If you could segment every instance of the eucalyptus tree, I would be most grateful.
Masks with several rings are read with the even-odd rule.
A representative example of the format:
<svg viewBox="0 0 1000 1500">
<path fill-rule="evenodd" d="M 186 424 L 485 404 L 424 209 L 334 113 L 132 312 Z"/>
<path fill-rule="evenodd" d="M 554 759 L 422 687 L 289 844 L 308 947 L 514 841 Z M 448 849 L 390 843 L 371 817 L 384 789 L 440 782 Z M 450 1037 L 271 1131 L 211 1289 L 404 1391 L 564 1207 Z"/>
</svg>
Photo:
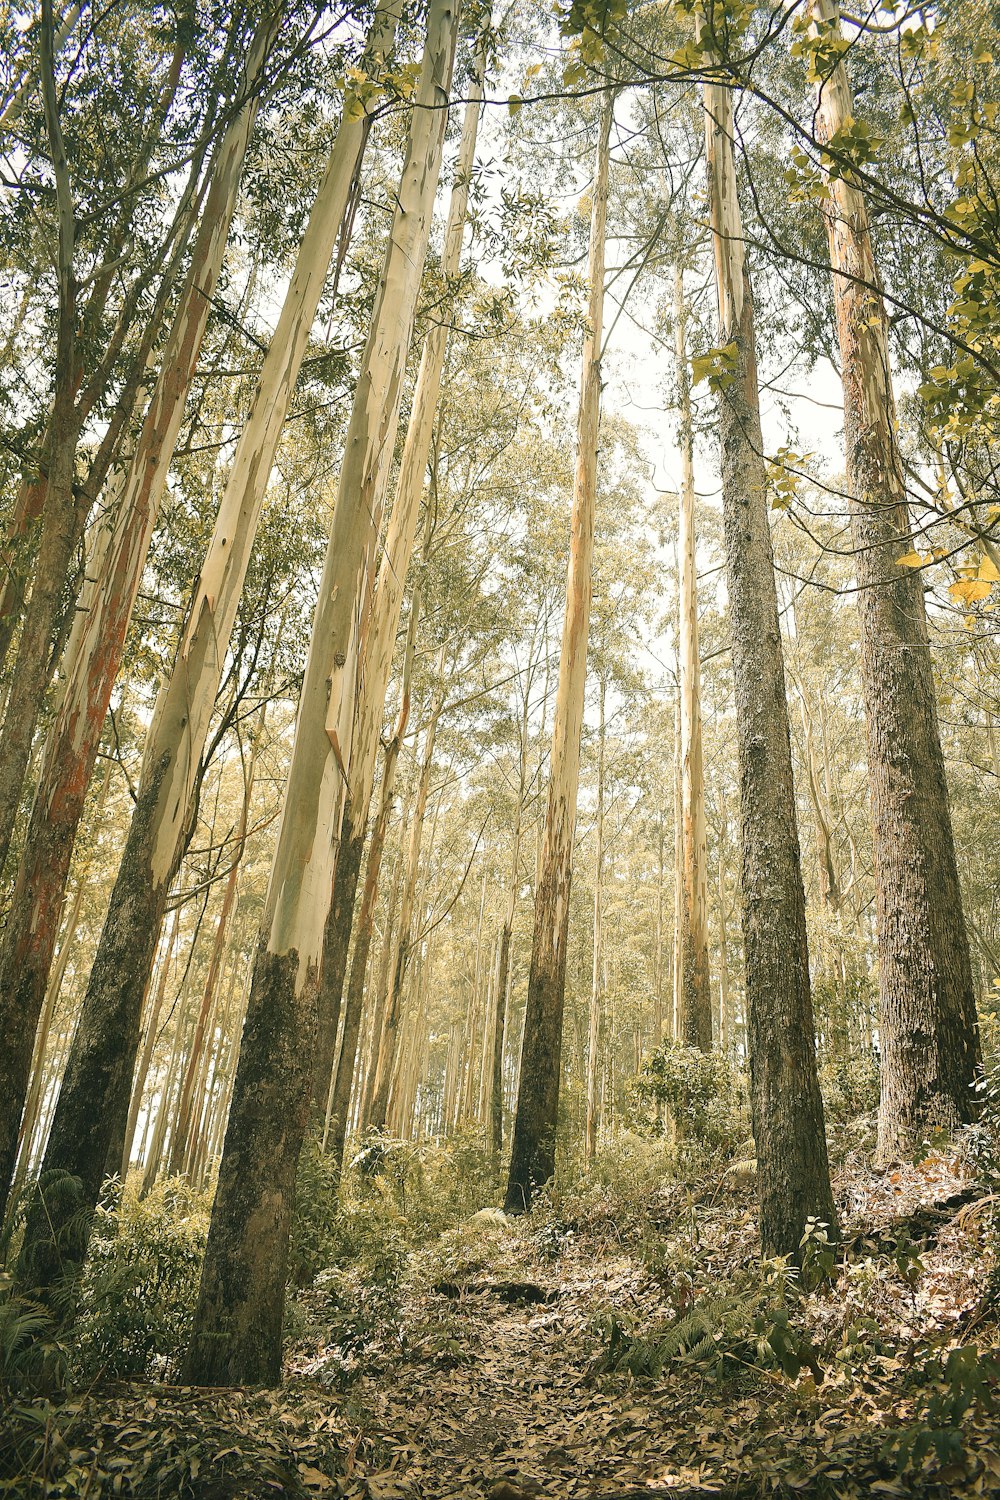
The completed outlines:
<svg viewBox="0 0 1000 1500">
<path fill-rule="evenodd" d="M 879 1120 L 879 1155 L 886 1161 L 908 1153 L 934 1128 L 971 1120 L 977 1111 L 974 1086 L 979 1058 L 978 1023 L 940 736 L 922 582 L 907 561 L 913 552 L 892 385 L 887 317 L 871 242 L 864 193 L 849 173 L 838 171 L 828 177 L 824 209 L 828 230 L 844 393 L 845 434 L 861 633 L 861 670 L 865 694 L 877 898 L 882 1084 Z M 835 143 L 857 127 L 837 9 L 829 0 L 814 0 L 810 37 L 820 142 Z"/>
<path fill-rule="evenodd" d="M 104 13 L 94 26 L 78 18 L 79 42 L 56 54 L 51 5 L 28 35 L 38 48 L 38 87 L 30 92 L 6 143 L 12 171 L 22 188 L 22 215 L 52 174 L 54 211 L 36 237 L 44 247 L 52 230 L 54 326 L 50 408 L 33 419 L 41 429 L 37 454 L 28 451 L 12 509 L 0 619 L 0 649 L 5 652 L 19 630 L 8 681 L 0 769 L 0 851 L 7 854 L 36 724 L 82 578 L 73 561 L 86 522 L 113 465 L 127 453 L 133 412 L 144 395 L 171 305 L 176 300 L 186 250 L 209 189 L 202 168 L 209 148 L 229 123 L 244 133 L 253 119 L 255 92 L 274 75 L 278 12 L 269 9 L 261 18 L 252 68 L 245 72 L 253 32 L 242 13 L 230 15 L 220 43 L 185 25 L 160 30 L 129 8 Z M 33 273 L 43 297 L 51 281 L 44 265 L 32 267 L 35 239 L 22 249 L 17 207 L 11 215 L 30 304 L 34 300 Z M 34 415 L 26 413 L 16 442 L 23 447 Z M 167 185 L 179 179 L 179 193 L 174 200 Z M 45 306 L 30 309 L 48 323 Z M 48 366 L 48 347 L 42 343 L 41 359 Z M 30 127 L 39 122 L 42 146 Z M 293 48 L 301 36 L 289 28 Z M 25 405 L 22 386 L 15 406 Z"/>
<path fill-rule="evenodd" d="M 0 1116 L 0 1212 L 13 1168 L 14 1140 L 27 1083 L 30 1049 L 49 976 L 73 847 L 156 517 L 223 263 L 262 77 L 278 21 L 273 11 L 255 34 L 241 90 L 245 101 L 222 138 L 210 168 L 209 183 L 185 285 L 170 329 L 138 442 L 116 498 L 115 524 L 90 564 L 95 571 L 67 647 L 67 660 L 56 721 L 47 735 L 21 862 L 0 950 L 0 1033 L 11 1036 L 3 1112 Z M 7 740 L 5 764 L 13 776 L 7 811 L 11 823 L 30 744 L 30 731 L 13 750 Z M 8 710 L 17 706 L 13 688 Z"/>
<path fill-rule="evenodd" d="M 110 1140 L 127 1110 L 141 1011 L 167 896 L 191 831 L 192 793 L 210 726 L 275 454 L 368 128 L 365 99 L 348 95 L 319 194 L 309 219 L 275 334 L 263 362 L 247 423 L 243 426 L 173 666 L 161 686 L 147 739 L 137 803 L 91 977 L 81 1023 L 61 1094 L 45 1164 L 46 1173 L 70 1173 L 82 1183 L 74 1208 L 63 1198 L 65 1215 L 96 1204 Z M 89 630 L 64 731 L 75 753 L 86 747 L 90 765 L 124 639 L 125 625 L 138 589 L 154 520 L 147 503 L 125 512 L 109 553 L 118 565 L 106 587 L 95 594 L 95 608 L 84 630 Z M 380 67 L 395 30 L 396 11 L 388 5 L 376 11 L 363 61 L 374 71 Z M 59 1224 L 38 1205 L 29 1239 L 58 1237 Z M 33 1244 L 25 1259 L 37 1281 L 43 1275 L 40 1247 Z M 71 838 L 72 822 L 66 816 L 56 834 Z M 87 763 L 80 752 L 79 776 L 85 779 Z"/>
<path fill-rule="evenodd" d="M 588 271 L 588 329 L 584 340 L 577 438 L 577 463 L 571 519 L 571 546 L 552 747 L 545 832 L 535 902 L 534 934 L 505 1210 L 521 1214 L 553 1173 L 561 1064 L 561 1047 L 570 895 L 586 673 L 597 479 L 610 136 L 614 95 L 609 86 L 601 108 L 592 201 Z"/>
<path fill-rule="evenodd" d="M 714 81 L 704 88 L 707 176 L 719 309 L 719 354 L 716 364 L 726 555 L 739 754 L 743 913 L 752 1116 L 758 1163 L 761 1239 L 766 1252 L 798 1256 L 807 1219 L 836 1226 L 815 1052 L 803 886 L 797 830 L 789 726 L 759 410 L 754 312 L 737 188 L 732 89 Z"/>
<path fill-rule="evenodd" d="M 409 139 L 379 289 L 355 394 L 304 679 L 283 811 L 258 948 L 187 1368 L 187 1377 L 199 1383 L 278 1379 L 285 1267 L 296 1172 L 310 1103 L 319 967 L 332 892 L 332 880 L 353 721 L 363 589 L 372 563 L 387 486 L 405 367 L 440 169 L 459 19 L 453 0 L 430 0 L 423 60 L 412 111 Z"/>
<path fill-rule="evenodd" d="M 365 607 L 369 616 L 364 626 L 346 784 L 332 899 L 325 936 L 318 1006 L 318 1027 L 314 1079 L 314 1096 L 322 1106 L 329 1091 L 353 918 L 387 686 L 432 443 L 448 343 L 448 328 L 443 316 L 436 317 L 425 337 L 384 552 L 370 596 L 366 594 Z M 458 278 L 491 36 L 489 13 L 482 20 L 471 63 L 462 129 L 445 229 L 440 274 L 446 284 Z M 419 617 L 419 589 L 411 605 Z"/>
</svg>

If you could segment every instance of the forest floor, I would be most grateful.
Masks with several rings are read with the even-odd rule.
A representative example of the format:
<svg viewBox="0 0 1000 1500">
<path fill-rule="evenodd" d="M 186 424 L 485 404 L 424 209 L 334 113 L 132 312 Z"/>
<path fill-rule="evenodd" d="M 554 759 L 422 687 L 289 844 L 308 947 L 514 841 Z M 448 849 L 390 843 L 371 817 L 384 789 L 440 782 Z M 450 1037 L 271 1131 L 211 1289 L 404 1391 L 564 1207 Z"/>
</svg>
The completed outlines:
<svg viewBox="0 0 1000 1500">
<path fill-rule="evenodd" d="M 333 1500 L 440 1500 L 461 1496 L 506 1500 L 638 1500 L 638 1496 L 859 1496 L 1000 1494 L 1000 1341 L 994 1197 L 970 1179 L 960 1153 L 934 1154 L 919 1165 L 879 1175 L 848 1159 L 836 1178 L 843 1242 L 835 1263 L 819 1235 L 801 1280 L 758 1258 L 751 1187 L 737 1170 L 693 1191 L 668 1183 L 643 1198 L 606 1187 L 513 1222 L 489 1210 L 360 1278 L 330 1272 L 296 1300 L 287 1383 L 279 1392 L 202 1392 L 165 1385 L 104 1386 L 59 1404 L 29 1403 L 19 1415 L 24 1446 L 28 1411 L 35 1412 L 34 1461 L 0 1487 L 15 1495 L 189 1495 L 210 1500 L 272 1494 L 328 1496 Z"/>
</svg>

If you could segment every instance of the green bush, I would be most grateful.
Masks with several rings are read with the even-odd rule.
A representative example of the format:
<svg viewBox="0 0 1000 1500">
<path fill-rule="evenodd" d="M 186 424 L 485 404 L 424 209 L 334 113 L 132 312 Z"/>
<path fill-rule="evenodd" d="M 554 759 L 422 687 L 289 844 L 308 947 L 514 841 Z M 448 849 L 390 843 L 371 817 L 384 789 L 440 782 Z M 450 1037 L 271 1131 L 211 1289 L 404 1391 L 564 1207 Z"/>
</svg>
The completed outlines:
<svg viewBox="0 0 1000 1500">
<path fill-rule="evenodd" d="M 676 1130 L 682 1156 L 705 1155 L 731 1157 L 748 1134 L 748 1117 L 744 1080 L 724 1055 L 717 1051 L 705 1052 L 666 1040 L 647 1059 L 637 1082 L 638 1093 L 667 1111 Z"/>
<path fill-rule="evenodd" d="M 878 1109 L 880 1090 L 878 1058 L 873 1052 L 863 1055 L 832 1060 L 824 1064 L 820 1070 L 820 1081 L 827 1123 L 837 1123 L 856 1119 L 861 1116 L 870 1114 Z"/>
<path fill-rule="evenodd" d="M 139 1198 L 137 1176 L 127 1183 L 117 1207 L 98 1207 L 81 1287 L 75 1338 L 82 1375 L 122 1379 L 175 1376 L 185 1349 L 197 1297 L 211 1201 L 178 1179 L 163 1180 L 146 1198 Z"/>
</svg>

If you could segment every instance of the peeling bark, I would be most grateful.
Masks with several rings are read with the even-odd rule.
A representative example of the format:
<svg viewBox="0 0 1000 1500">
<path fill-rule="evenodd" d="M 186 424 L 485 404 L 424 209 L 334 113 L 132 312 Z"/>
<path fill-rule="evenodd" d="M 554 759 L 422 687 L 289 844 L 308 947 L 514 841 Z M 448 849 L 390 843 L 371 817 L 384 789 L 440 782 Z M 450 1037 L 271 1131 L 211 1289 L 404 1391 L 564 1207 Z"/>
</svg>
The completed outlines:
<svg viewBox="0 0 1000 1500">
<path fill-rule="evenodd" d="M 405 584 L 413 552 L 419 509 L 431 449 L 448 341 L 447 322 L 435 323 L 425 337 L 383 557 L 373 590 L 365 598 L 361 653 L 340 845 L 334 877 L 334 895 L 324 940 L 314 1092 L 317 1102 L 326 1101 L 335 1048 L 365 832 L 368 819 L 379 740 Z M 458 277 L 485 80 L 489 19 L 487 13 L 473 52 L 461 138 L 449 204 L 440 270 L 445 279 Z M 411 609 L 419 618 L 419 584 L 414 588 Z"/>
<path fill-rule="evenodd" d="M 46 742 L 19 872 L 0 952 L 0 1033 L 15 1037 L 9 1052 L 8 1083 L 0 1110 L 0 1200 L 9 1181 L 10 1133 L 16 1130 L 27 1080 L 25 1052 L 33 1036 L 50 969 L 73 848 L 157 514 L 223 260 L 256 107 L 254 93 L 274 35 L 274 16 L 259 32 L 247 65 L 248 103 L 230 127 L 220 147 L 188 277 L 138 443 L 124 483 L 113 531 L 105 534 L 96 564 L 97 574 L 74 634 L 59 710 Z"/>
<path fill-rule="evenodd" d="M 441 162 L 458 25 L 456 0 L 431 0 L 425 49 L 387 252 L 355 395 L 303 682 L 285 799 L 261 926 L 261 932 L 186 1373 L 192 1383 L 275 1380 L 280 1370 L 281 1310 L 295 1174 L 310 1102 L 319 968 L 330 902 L 356 691 L 362 592 L 371 567 L 396 430 L 402 384 Z M 285 1036 L 298 1041 L 295 1063 L 286 1057 Z M 272 1071 L 282 1088 L 269 1088 Z"/>
</svg>

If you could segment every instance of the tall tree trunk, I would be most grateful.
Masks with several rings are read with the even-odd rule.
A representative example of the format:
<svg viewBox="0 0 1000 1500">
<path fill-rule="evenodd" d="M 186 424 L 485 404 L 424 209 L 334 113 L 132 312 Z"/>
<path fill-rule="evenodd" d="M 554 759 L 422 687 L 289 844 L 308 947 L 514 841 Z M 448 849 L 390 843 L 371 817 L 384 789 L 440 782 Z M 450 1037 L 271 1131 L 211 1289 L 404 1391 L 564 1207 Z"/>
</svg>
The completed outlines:
<svg viewBox="0 0 1000 1500">
<path fill-rule="evenodd" d="M 673 858 L 674 896 L 671 961 L 671 1037 L 677 1042 L 683 1042 L 683 946 L 682 929 L 684 906 L 683 773 L 681 751 L 682 738 L 681 727 L 682 717 L 680 679 L 680 657 L 678 640 L 677 665 L 677 679 L 678 689 L 675 710 L 673 770 L 674 847 Z M 678 579 L 681 573 L 678 558 Z"/>
<path fill-rule="evenodd" d="M 191 1048 L 188 1058 L 180 1094 L 176 1127 L 172 1139 L 168 1170 L 171 1176 L 182 1172 L 190 1138 L 195 1102 L 195 1084 L 200 1072 L 209 1019 L 215 999 L 222 967 L 229 923 L 235 902 L 241 862 L 245 847 L 251 800 L 260 740 L 260 732 L 254 739 L 244 781 L 244 792 L 236 841 L 236 847 L 227 879 Z"/>
<path fill-rule="evenodd" d="M 391 1087 L 396 1065 L 402 1009 L 403 989 L 411 953 L 423 833 L 438 722 L 444 701 L 443 650 L 438 663 L 440 679 L 428 720 L 414 808 L 410 828 L 410 834 L 391 984 L 381 1033 L 373 1094 L 367 1122 L 370 1129 L 381 1132 L 385 1127 Z"/>
<path fill-rule="evenodd" d="M 884 1162 L 906 1155 L 936 1127 L 949 1128 L 976 1115 L 974 1084 L 980 1053 L 974 988 L 956 859 L 921 580 L 898 561 L 912 546 L 890 368 L 887 321 L 863 195 L 849 174 L 828 178 L 825 205 L 843 381 L 847 472 L 858 585 L 862 682 L 865 697 L 875 873 L 879 969 L 881 1074 L 878 1152 Z M 845 66 L 839 62 L 818 89 L 817 128 L 822 141 L 853 123 L 853 100 Z M 813 29 L 826 40 L 841 37 L 835 0 L 812 0 Z"/>
<path fill-rule="evenodd" d="M 27 769 L 35 727 L 63 641 L 64 622 L 72 617 L 75 589 L 70 580 L 72 558 L 95 497 L 121 444 L 171 292 L 170 279 L 190 229 L 191 198 L 203 153 L 195 151 L 189 179 L 158 257 L 130 281 L 113 328 L 102 327 L 103 314 L 130 241 L 142 181 L 146 175 L 179 82 L 186 44 L 178 39 L 145 137 L 140 142 L 96 270 L 88 277 L 89 295 L 80 305 L 73 261 L 74 207 L 55 94 L 51 9 L 43 4 L 40 33 L 42 93 L 56 179 L 59 305 L 54 400 L 45 435 L 41 473 L 25 479 L 19 492 L 8 550 L 10 564 L 0 601 L 0 662 L 6 659 L 18 616 L 23 613 L 22 634 L 9 688 L 0 753 L 0 865 L 5 863 Z M 76 486 L 77 449 L 86 421 L 111 383 L 113 371 L 147 290 L 158 274 L 161 284 L 124 378 L 118 383 L 112 411 L 93 458 L 86 483 Z M 79 350 L 101 350 L 86 384 Z M 22 606 L 33 564 L 32 590 L 26 611 Z"/>
<path fill-rule="evenodd" d="M 367 1131 L 370 1123 L 377 1077 L 377 1064 L 380 1053 L 394 944 L 395 925 L 401 898 L 405 864 L 403 843 L 410 813 L 408 808 L 400 824 L 400 847 L 396 854 L 394 879 L 386 913 L 386 921 L 380 958 L 378 979 L 372 1012 L 369 1056 L 359 1117 L 359 1130 Z"/>
<path fill-rule="evenodd" d="M 181 912 L 182 908 L 178 904 L 161 959 L 159 972 L 147 1018 L 142 1050 L 132 1086 L 131 1098 L 123 1144 L 121 1174 L 123 1182 L 127 1175 L 141 1105 L 153 1052 L 157 1038 L 157 1030 L 173 959 L 177 945 Z"/>
<path fill-rule="evenodd" d="M 720 344 L 734 347 L 736 356 L 719 401 L 724 520 L 741 797 L 742 880 L 752 1118 L 757 1152 L 761 1239 L 765 1254 L 797 1256 L 806 1220 L 811 1216 L 835 1226 L 822 1105 L 817 1076 L 802 878 L 797 830 L 788 716 L 758 400 L 754 314 L 737 192 L 732 95 L 725 86 L 705 85 L 705 113 L 709 198 L 719 302 Z"/>
<path fill-rule="evenodd" d="M 61 126 L 54 69 L 54 25 L 51 0 L 42 0 L 40 32 L 41 96 L 55 187 L 57 228 L 55 269 L 58 297 L 53 406 L 48 426 L 40 541 L 30 601 L 23 622 L 5 708 L 0 759 L 0 868 L 7 858 L 35 727 L 47 676 L 50 642 L 77 535 L 76 504 L 73 492 L 74 460 L 82 420 L 75 399 L 79 382 L 78 321 L 78 285 L 75 267 L 76 220 L 71 177 Z M 0 1211 L 13 1168 L 12 1152 L 27 1080 L 25 1075 L 17 1092 L 16 1111 L 9 1139 L 0 1133 Z M 28 1054 L 20 1073 L 26 1073 L 38 1014 L 37 1008 L 24 1041 L 0 1019 L 0 1033 L 6 1044 Z"/>
<path fill-rule="evenodd" d="M 414 546 L 419 509 L 430 453 L 448 342 L 448 319 L 441 319 L 427 333 L 419 367 L 384 554 L 374 590 L 367 600 L 369 615 L 362 627 L 362 659 L 352 730 L 347 792 L 342 816 L 333 899 L 324 943 L 313 1092 L 318 1102 L 327 1098 L 346 972 L 355 903 L 385 701 L 405 585 Z M 440 271 L 447 280 L 458 276 L 485 81 L 489 20 L 488 10 L 473 52 L 462 131 L 446 223 Z M 414 589 L 414 604 L 418 604 L 418 588 Z"/>
<path fill-rule="evenodd" d="M 511 978 L 511 944 L 521 875 L 520 871 L 525 805 L 528 782 L 528 725 L 530 676 L 523 690 L 519 746 L 519 772 L 518 793 L 512 842 L 506 908 L 499 942 L 491 1051 L 489 1062 L 489 1088 L 488 1117 L 490 1149 L 497 1166 L 501 1155 L 503 1132 L 503 1073 L 505 1034 Z"/>
<path fill-rule="evenodd" d="M 276 332 L 264 360 L 248 422 L 240 438 L 178 652 L 170 674 L 161 687 L 146 742 L 137 803 L 92 972 L 80 1028 L 55 1123 L 66 1120 L 65 1133 L 53 1132 L 51 1170 L 71 1171 L 84 1184 L 73 1213 L 95 1202 L 100 1182 L 98 1143 L 123 1128 L 137 1043 L 139 1016 L 168 892 L 189 838 L 196 783 L 277 443 L 325 279 L 331 248 L 344 212 L 367 127 L 363 115 L 354 120 L 347 110 L 328 164 L 323 201 L 314 206 Z M 370 60 L 377 65 L 395 18 L 380 9 L 372 26 Z M 37 1233 L 59 1233 L 50 1213 L 37 1219 Z"/>
<path fill-rule="evenodd" d="M 385 753 L 379 809 L 373 826 L 344 1012 L 343 1034 L 334 1077 L 330 1108 L 331 1127 L 328 1149 L 339 1174 L 342 1167 L 352 1088 L 356 1065 L 363 1009 L 365 977 L 372 936 L 380 873 L 387 829 L 392 807 L 396 769 L 401 741 L 398 725 Z M 374 1043 L 377 1047 L 380 1036 L 380 1027 Z"/>
<path fill-rule="evenodd" d="M 387 487 L 402 385 L 441 163 L 458 23 L 456 0 L 431 0 L 424 55 L 390 238 L 355 397 L 303 684 L 283 812 L 269 884 L 186 1372 L 193 1383 L 274 1382 L 279 1378 L 285 1270 L 297 1166 L 309 1112 L 320 961 L 329 908 L 355 702 L 361 597 L 377 538 L 376 527 Z"/>
<path fill-rule="evenodd" d="M 687 314 L 681 266 L 675 269 L 675 330 L 682 469 L 679 515 L 679 654 L 682 883 L 679 927 L 680 1033 L 685 1044 L 708 1052 L 712 1044 L 712 1010 L 707 903 L 707 841 L 705 815 L 698 614 L 693 428 L 686 334 Z"/>
<path fill-rule="evenodd" d="M 665 828 L 662 810 L 657 816 L 657 880 L 655 905 L 653 963 L 653 1047 L 658 1047 L 664 1038 L 665 1019 L 663 997 L 665 963 L 664 944 L 664 916 Z"/>
<path fill-rule="evenodd" d="M 0 952 L 0 1033 L 15 1038 L 8 1054 L 8 1084 L 0 1110 L 0 1208 L 9 1178 L 9 1135 L 16 1128 L 26 1082 L 24 1053 L 33 1036 L 49 972 L 73 848 L 158 509 L 223 260 L 256 107 L 256 89 L 275 32 L 274 14 L 260 29 L 247 63 L 247 104 L 231 124 L 220 147 L 184 293 L 170 333 L 156 385 L 118 507 L 118 520 L 102 554 L 100 571 L 73 639 L 73 651 L 56 719 L 47 740 L 19 872 Z M 140 991 L 145 991 L 148 970 L 136 978 Z"/>
<path fill-rule="evenodd" d="M 599 687 L 598 775 L 595 835 L 594 896 L 592 974 L 589 1016 L 586 1082 L 585 1157 L 588 1164 L 592 1161 L 596 1150 L 598 1115 L 598 1056 L 601 1014 L 603 947 L 603 888 L 605 793 L 606 680 L 602 674 Z"/>
<path fill-rule="evenodd" d="M 545 832 L 535 904 L 535 918 L 517 1101 L 505 1209 L 513 1214 L 526 1211 L 534 1194 L 553 1176 L 561 1064 L 561 1048 L 570 893 L 586 675 L 586 659 L 590 611 L 600 409 L 609 142 L 614 100 L 609 92 L 602 104 L 592 205 L 588 267 L 588 332 L 584 342 L 568 578 L 552 748 Z"/>
</svg>

